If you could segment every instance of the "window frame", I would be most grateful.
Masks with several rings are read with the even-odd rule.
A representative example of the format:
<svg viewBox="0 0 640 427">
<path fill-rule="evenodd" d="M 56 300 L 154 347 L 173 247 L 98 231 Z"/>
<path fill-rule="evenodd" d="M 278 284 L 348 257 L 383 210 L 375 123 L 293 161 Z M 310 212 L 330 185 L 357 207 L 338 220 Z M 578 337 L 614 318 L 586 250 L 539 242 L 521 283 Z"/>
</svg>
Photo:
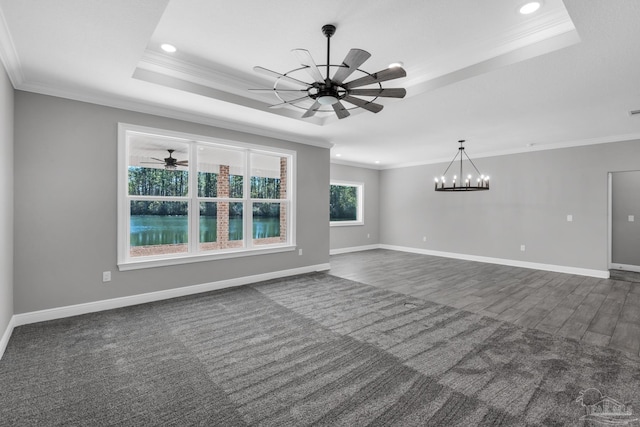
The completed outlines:
<svg viewBox="0 0 640 427">
<path fill-rule="evenodd" d="M 330 186 L 356 187 L 357 189 L 356 198 L 357 196 L 357 202 L 356 220 L 340 221 L 332 221 L 330 217 L 330 227 L 351 226 L 360 226 L 364 225 L 364 182 L 356 182 L 340 180 L 330 180 Z"/>
<path fill-rule="evenodd" d="M 124 123 L 118 123 L 118 136 L 117 219 L 117 264 L 120 271 L 241 257 L 291 251 L 296 250 L 296 206 L 295 199 L 296 169 L 296 152 L 291 150 L 174 131 Z M 188 252 L 136 257 L 130 257 L 130 205 L 131 197 L 128 193 L 129 134 L 143 134 L 180 140 L 189 145 L 188 196 L 170 197 L 161 197 L 163 201 L 186 201 L 188 205 Z M 199 197 L 198 190 L 197 148 L 199 144 L 209 144 L 220 148 L 244 151 L 245 166 L 242 198 L 215 198 Z M 207 202 L 243 202 L 243 247 L 222 249 L 214 251 L 200 251 L 199 231 L 200 211 L 199 205 L 201 201 Z M 250 192 L 251 171 L 249 158 L 252 153 L 287 157 L 287 166 L 286 199 L 264 199 L 252 198 Z M 269 202 L 270 200 L 286 206 L 286 240 L 281 243 L 254 245 L 252 224 L 253 220 L 252 205 L 256 202 Z M 161 198 L 154 196 L 147 196 L 151 201 Z M 137 200 L 146 196 L 132 196 Z"/>
</svg>

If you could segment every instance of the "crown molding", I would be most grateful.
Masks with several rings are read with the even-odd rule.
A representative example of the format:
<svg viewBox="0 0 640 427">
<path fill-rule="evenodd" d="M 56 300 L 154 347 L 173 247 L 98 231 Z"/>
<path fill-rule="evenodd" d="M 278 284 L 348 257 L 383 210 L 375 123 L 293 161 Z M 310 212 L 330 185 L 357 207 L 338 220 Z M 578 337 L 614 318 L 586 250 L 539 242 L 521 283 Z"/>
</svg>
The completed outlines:
<svg viewBox="0 0 640 427">
<path fill-rule="evenodd" d="M 0 7 L 0 58 L 14 88 L 20 88 L 24 83 L 25 79 L 23 74 L 20 60 L 7 24 L 2 10 Z"/>
<path fill-rule="evenodd" d="M 405 86 L 408 90 L 407 97 L 413 96 L 455 83 L 506 66 L 549 53 L 572 45 L 580 42 L 580 38 L 573 23 L 566 12 L 556 10 L 543 15 L 546 19 L 537 19 L 531 23 L 512 26 L 504 36 L 479 38 L 461 47 L 451 54 L 432 59 L 431 63 L 440 63 L 446 65 L 438 70 L 420 69 L 414 70 L 415 78 L 407 78 Z M 473 55 L 460 55 L 460 52 L 473 52 L 486 53 L 483 57 L 472 59 Z"/>
<path fill-rule="evenodd" d="M 523 148 L 519 148 L 503 150 L 498 150 L 481 153 L 474 153 L 473 156 L 474 159 L 526 153 L 538 151 L 543 151 L 566 148 L 571 148 L 585 146 L 623 142 L 636 140 L 640 140 L 640 133 L 634 133 L 630 134 L 614 135 L 606 137 L 597 137 L 546 144 L 532 144 Z M 402 163 L 382 167 L 379 169 L 394 169 L 435 164 L 451 162 L 451 158 L 439 158 L 434 160 L 425 161 Z"/>
<path fill-rule="evenodd" d="M 21 85 L 19 90 L 83 102 L 135 112 L 179 120 L 216 127 L 224 129 L 277 139 L 290 142 L 330 149 L 334 145 L 324 140 L 313 138 L 300 138 L 300 135 L 294 135 L 283 132 L 279 132 L 238 122 L 233 122 L 199 114 L 166 107 L 145 102 L 134 101 L 103 95 L 90 94 L 86 92 L 77 92 L 70 90 L 55 88 L 45 85 L 29 83 Z"/>
<path fill-rule="evenodd" d="M 569 32 L 577 31 L 566 10 L 556 10 L 550 11 L 544 11 L 538 14 L 538 18 L 531 24 L 526 24 L 513 25 L 507 32 L 508 36 L 497 46 L 504 48 L 508 47 L 531 38 L 537 39 L 533 43 L 548 39 Z"/>
<path fill-rule="evenodd" d="M 237 104 L 302 121 L 302 114 L 305 110 L 295 107 L 270 108 L 279 101 L 270 96 L 250 92 L 249 89 L 267 86 L 273 83 L 256 75 L 254 80 L 247 73 L 235 75 L 173 57 L 146 49 L 134 73 L 133 77 L 153 83 L 176 88 L 172 81 L 179 81 L 183 82 L 178 89 L 188 91 L 216 99 L 224 98 L 232 95 L 234 99 L 232 102 Z M 319 115 L 309 118 L 303 121 L 322 126 L 332 123 L 338 120 L 332 112 L 331 114 Z M 191 83 L 191 90 L 185 88 L 189 86 L 183 83 Z M 200 88 L 193 89 L 197 84 Z M 212 90 L 218 92 L 212 94 Z M 147 79 L 151 76 L 151 81 Z"/>
<path fill-rule="evenodd" d="M 229 92 L 246 94 L 246 88 L 261 84 L 261 80 L 252 80 L 243 78 L 216 70 L 211 67 L 206 67 L 195 64 L 147 49 L 143 54 L 137 68 L 183 79 L 187 76 L 189 81 Z"/>
<path fill-rule="evenodd" d="M 330 161 L 331 164 L 335 164 L 353 167 L 363 168 L 368 169 L 374 170 L 378 170 L 385 169 L 380 165 L 373 165 L 366 163 L 362 163 L 358 162 L 332 158 Z"/>
</svg>

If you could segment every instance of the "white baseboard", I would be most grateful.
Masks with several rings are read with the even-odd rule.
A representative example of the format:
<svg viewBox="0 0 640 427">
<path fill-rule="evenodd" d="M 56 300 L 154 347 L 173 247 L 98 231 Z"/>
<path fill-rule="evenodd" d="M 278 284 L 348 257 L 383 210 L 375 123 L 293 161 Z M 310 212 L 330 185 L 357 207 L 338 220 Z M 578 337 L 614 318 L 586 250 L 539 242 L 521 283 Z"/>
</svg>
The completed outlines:
<svg viewBox="0 0 640 427">
<path fill-rule="evenodd" d="M 382 245 L 378 244 L 371 244 L 373 245 L 368 245 L 352 247 L 344 248 L 331 249 L 330 251 L 330 255 L 333 255 L 346 253 L 363 251 L 376 249 L 380 249 Z"/>
<path fill-rule="evenodd" d="M 640 266 L 626 264 L 612 263 L 611 262 L 610 267 L 611 269 L 615 269 L 619 270 L 635 272 L 640 272 Z"/>
<path fill-rule="evenodd" d="M 0 339 L 0 360 L 2 359 L 15 325 L 15 316 L 12 316 L 9 322 L 5 331 Z"/>
<path fill-rule="evenodd" d="M 216 290 L 234 287 L 267 280 L 314 272 L 330 270 L 330 263 L 321 264 L 242 277 L 166 290 L 117 298 L 92 302 L 37 311 L 17 314 L 13 318 L 13 326 L 18 326 L 96 312 L 151 302 Z"/>
<path fill-rule="evenodd" d="M 384 249 L 415 253 L 420 254 L 480 262 L 533 269 L 556 272 L 609 279 L 609 270 L 598 270 L 539 263 L 524 261 L 497 258 L 463 254 L 438 251 L 423 249 L 400 246 L 382 244 L 378 247 Z"/>
</svg>

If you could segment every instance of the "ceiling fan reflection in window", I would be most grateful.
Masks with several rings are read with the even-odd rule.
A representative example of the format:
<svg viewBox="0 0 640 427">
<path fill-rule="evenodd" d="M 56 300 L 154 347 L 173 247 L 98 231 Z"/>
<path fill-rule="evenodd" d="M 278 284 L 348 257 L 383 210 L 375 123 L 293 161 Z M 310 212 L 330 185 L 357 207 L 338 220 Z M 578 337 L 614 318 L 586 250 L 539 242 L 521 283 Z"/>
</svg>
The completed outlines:
<svg viewBox="0 0 640 427">
<path fill-rule="evenodd" d="M 176 150 L 172 149 L 168 149 L 169 157 L 162 159 L 151 157 L 149 157 L 155 161 L 151 162 L 139 162 L 142 164 L 163 164 L 165 169 L 170 170 L 175 170 L 178 166 L 182 166 L 187 167 L 188 165 L 188 160 L 179 160 L 172 157 L 172 153 Z"/>
<path fill-rule="evenodd" d="M 407 91 L 403 88 L 383 88 L 381 82 L 406 77 L 406 71 L 401 67 L 391 67 L 375 73 L 369 73 L 359 68 L 372 54 L 360 49 L 351 49 L 346 56 L 341 65 L 330 65 L 330 39 L 335 32 L 336 26 L 328 24 L 322 27 L 322 31 L 327 39 L 327 64 L 320 67 L 326 67 L 325 77 L 314 61 L 309 51 L 304 49 L 296 49 L 292 50 L 303 67 L 295 69 L 283 74 L 258 66 L 254 67 L 254 71 L 272 77 L 277 78 L 272 89 L 249 89 L 253 91 L 273 92 L 282 102 L 271 107 L 280 107 L 289 105 L 306 110 L 302 118 L 312 117 L 318 112 L 334 112 L 340 120 L 350 115 L 349 110 L 357 108 L 362 108 L 376 114 L 383 109 L 383 105 L 374 102 L 378 97 L 403 98 Z M 355 72 L 363 75 L 348 82 L 344 81 Z M 302 80 L 306 76 L 300 71 L 305 71 L 313 80 L 312 84 Z M 332 67 L 337 69 L 331 78 L 330 72 Z M 346 108 L 343 101 L 355 107 Z M 292 89 L 292 87 L 302 87 L 302 89 Z M 361 87 L 374 85 L 368 88 Z M 368 99 L 359 98 L 363 96 Z"/>
</svg>

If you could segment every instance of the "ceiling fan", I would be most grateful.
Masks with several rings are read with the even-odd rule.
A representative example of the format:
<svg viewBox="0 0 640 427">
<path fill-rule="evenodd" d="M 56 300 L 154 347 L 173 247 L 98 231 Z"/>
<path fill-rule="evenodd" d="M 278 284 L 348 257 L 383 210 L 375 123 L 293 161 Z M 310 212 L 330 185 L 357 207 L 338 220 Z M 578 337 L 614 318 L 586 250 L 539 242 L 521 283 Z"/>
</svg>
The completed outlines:
<svg viewBox="0 0 640 427">
<path fill-rule="evenodd" d="M 175 170 L 179 166 L 188 166 L 188 160 L 178 160 L 172 157 L 172 153 L 176 150 L 172 149 L 168 149 L 169 157 L 162 159 L 152 157 L 150 158 L 156 161 L 152 162 L 140 162 L 146 164 L 164 164 L 165 169 L 170 170 Z"/>
<path fill-rule="evenodd" d="M 335 25 L 327 24 L 322 27 L 322 31 L 327 39 L 327 54 L 326 73 L 324 77 L 309 51 L 304 49 L 296 49 L 292 50 L 300 62 L 302 67 L 283 74 L 258 66 L 254 67 L 254 71 L 272 77 L 276 77 L 273 89 L 249 89 L 253 91 L 274 92 L 282 102 L 271 107 L 279 107 L 290 105 L 306 110 L 302 118 L 312 117 L 317 112 L 326 112 L 330 109 L 321 110 L 322 106 L 331 106 L 338 118 L 342 119 L 350 116 L 349 109 L 362 108 L 372 112 L 377 113 L 383 109 L 382 105 L 374 102 L 378 97 L 403 98 L 407 91 L 403 88 L 382 88 L 381 82 L 406 77 L 406 71 L 401 67 L 391 67 L 375 73 L 368 73 L 358 68 L 372 55 L 362 49 L 351 49 L 346 56 L 341 65 L 330 65 L 330 40 L 336 29 Z M 304 69 L 314 81 L 309 83 L 290 75 Z M 305 96 L 286 101 L 284 93 L 299 92 Z M 365 75 L 348 82 L 344 81 L 356 71 Z M 346 102 L 355 106 L 347 109 L 341 101 Z M 332 66 L 338 68 L 330 78 L 330 70 Z M 305 89 L 290 89 L 291 85 L 301 86 Z M 355 96 L 357 96 L 371 97 L 370 101 Z M 368 85 L 377 85 L 372 88 L 360 88 Z M 310 99 L 313 105 L 308 106 Z"/>
</svg>

